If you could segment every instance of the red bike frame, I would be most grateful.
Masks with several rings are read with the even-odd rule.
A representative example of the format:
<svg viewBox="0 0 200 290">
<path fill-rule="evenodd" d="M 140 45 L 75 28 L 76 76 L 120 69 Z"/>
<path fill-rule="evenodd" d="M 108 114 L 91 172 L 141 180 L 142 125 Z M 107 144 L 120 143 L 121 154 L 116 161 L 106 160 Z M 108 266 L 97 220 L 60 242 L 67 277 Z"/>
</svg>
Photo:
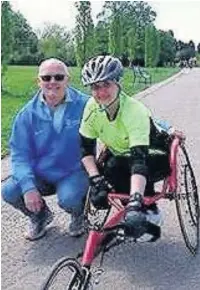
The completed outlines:
<svg viewBox="0 0 200 290">
<path fill-rule="evenodd" d="M 180 139 L 177 137 L 175 137 L 171 144 L 170 151 L 170 157 L 169 155 L 170 162 L 171 172 L 170 176 L 164 179 L 162 188 L 161 192 L 157 192 L 153 197 L 144 197 L 144 204 L 148 205 L 152 204 L 162 198 L 170 198 L 167 194 L 172 194 L 176 191 L 177 183 L 177 162 L 176 158 L 179 144 L 180 144 Z M 84 251 L 81 262 L 81 265 L 85 267 L 90 267 L 92 262 L 95 257 L 95 253 L 106 235 L 107 234 L 99 231 L 91 230 L 89 233 L 86 243 Z M 128 201 L 129 195 L 121 193 L 109 193 L 108 198 L 110 205 L 118 210 L 106 221 L 102 229 L 105 229 L 116 225 L 120 222 L 123 217 L 124 213 L 124 207 L 120 201 Z"/>
</svg>

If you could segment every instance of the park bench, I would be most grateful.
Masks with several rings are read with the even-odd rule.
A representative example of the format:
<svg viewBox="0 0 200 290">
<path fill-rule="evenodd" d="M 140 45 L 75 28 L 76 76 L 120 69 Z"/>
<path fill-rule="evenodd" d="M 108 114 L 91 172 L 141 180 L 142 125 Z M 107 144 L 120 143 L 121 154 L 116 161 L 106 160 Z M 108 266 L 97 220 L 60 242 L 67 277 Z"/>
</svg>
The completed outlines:
<svg viewBox="0 0 200 290">
<path fill-rule="evenodd" d="M 150 85 L 152 82 L 152 78 L 150 74 L 151 73 L 149 73 L 145 70 L 139 66 L 133 66 L 132 69 L 134 77 L 133 82 L 135 83 L 138 78 L 138 80 L 139 83 L 145 83 L 145 85 L 149 83 Z"/>
</svg>

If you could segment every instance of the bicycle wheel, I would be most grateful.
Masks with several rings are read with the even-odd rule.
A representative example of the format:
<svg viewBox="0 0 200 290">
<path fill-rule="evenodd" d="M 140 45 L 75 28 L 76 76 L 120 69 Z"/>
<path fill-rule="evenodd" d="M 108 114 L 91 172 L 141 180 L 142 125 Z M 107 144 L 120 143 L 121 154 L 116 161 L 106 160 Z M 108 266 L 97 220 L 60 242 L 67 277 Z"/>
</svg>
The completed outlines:
<svg viewBox="0 0 200 290">
<path fill-rule="evenodd" d="M 186 150 L 184 145 L 180 145 L 178 149 L 177 156 L 177 186 L 175 194 L 175 200 L 178 218 L 181 230 L 185 243 L 187 247 L 194 256 L 196 254 L 199 246 L 199 203 L 197 187 L 195 178 L 193 170 Z"/>
<path fill-rule="evenodd" d="M 51 271 L 48 275 L 46 279 L 41 288 L 41 290 L 86 290 L 90 289 L 90 285 L 88 280 L 87 282 L 86 280 L 86 276 L 83 269 L 82 270 L 81 266 L 77 260 L 72 258 L 67 258 L 65 257 L 58 261 L 53 267 Z M 89 280 L 89 276 L 88 279 Z"/>
</svg>

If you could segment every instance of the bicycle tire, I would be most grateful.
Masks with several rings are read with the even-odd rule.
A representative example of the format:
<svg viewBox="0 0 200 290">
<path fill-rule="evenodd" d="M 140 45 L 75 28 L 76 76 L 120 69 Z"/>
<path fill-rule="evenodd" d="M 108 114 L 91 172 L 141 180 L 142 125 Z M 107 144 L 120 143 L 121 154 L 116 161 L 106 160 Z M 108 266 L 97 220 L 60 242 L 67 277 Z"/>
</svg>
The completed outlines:
<svg viewBox="0 0 200 290">
<path fill-rule="evenodd" d="M 199 244 L 199 220 L 200 216 L 198 192 L 195 177 L 194 172 L 191 165 L 187 151 L 183 144 L 178 146 L 177 159 L 177 169 L 176 167 L 177 175 L 177 187 L 175 193 L 175 197 L 176 209 L 180 227 L 183 238 L 186 245 L 190 252 L 194 255 L 198 252 Z"/>
<path fill-rule="evenodd" d="M 84 286 L 84 279 L 85 277 L 83 269 L 82 269 L 80 264 L 76 259 L 72 258 L 64 257 L 55 263 L 50 272 L 46 278 L 41 288 L 41 290 L 59 290 L 84 290 L 89 289 L 89 286 Z M 68 270 L 66 269 L 70 270 L 68 279 L 62 279 L 62 275 L 66 275 L 65 271 Z"/>
</svg>

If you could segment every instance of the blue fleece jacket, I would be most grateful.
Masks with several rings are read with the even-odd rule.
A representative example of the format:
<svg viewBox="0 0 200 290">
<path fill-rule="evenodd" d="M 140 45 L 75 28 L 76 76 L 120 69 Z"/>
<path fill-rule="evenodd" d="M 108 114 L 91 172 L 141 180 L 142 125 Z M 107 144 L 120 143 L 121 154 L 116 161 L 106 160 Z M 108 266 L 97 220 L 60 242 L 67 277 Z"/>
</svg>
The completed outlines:
<svg viewBox="0 0 200 290">
<path fill-rule="evenodd" d="M 59 131 L 55 129 L 52 113 L 45 103 L 41 101 L 40 97 L 41 91 L 39 90 L 36 94 L 17 115 L 13 125 L 10 141 L 12 168 L 12 173 L 13 177 L 20 186 L 23 193 L 35 188 L 35 176 L 39 176 L 45 180 L 54 183 L 73 172 L 81 169 L 79 134 L 79 127 L 84 107 L 88 99 L 88 96 L 71 87 L 66 89 L 66 95 L 69 96 L 70 101 L 66 103 L 61 122 Z"/>
</svg>

